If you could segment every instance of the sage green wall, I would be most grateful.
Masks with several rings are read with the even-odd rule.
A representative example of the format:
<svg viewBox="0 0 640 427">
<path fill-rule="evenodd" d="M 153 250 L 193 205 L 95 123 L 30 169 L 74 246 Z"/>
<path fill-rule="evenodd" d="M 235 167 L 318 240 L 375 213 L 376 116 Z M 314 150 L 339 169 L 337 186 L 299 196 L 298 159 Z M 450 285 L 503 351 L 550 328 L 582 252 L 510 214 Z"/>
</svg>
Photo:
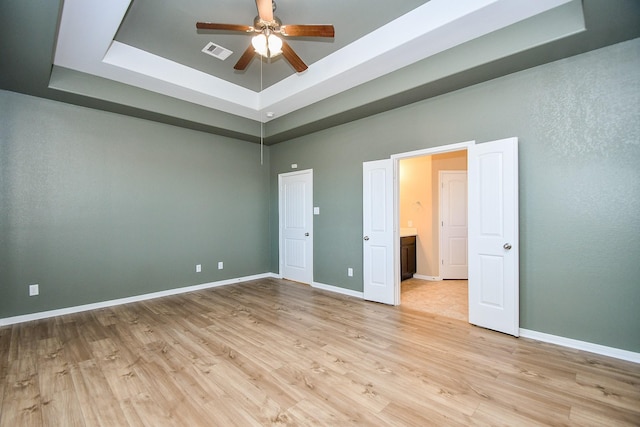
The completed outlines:
<svg viewBox="0 0 640 427">
<path fill-rule="evenodd" d="M 0 318 L 278 270 L 277 229 L 277 174 L 291 171 L 290 163 L 314 170 L 314 204 L 322 210 L 314 219 L 314 281 L 358 291 L 362 290 L 362 162 L 388 157 L 392 154 L 475 139 L 481 142 L 512 136 L 520 137 L 521 324 L 522 328 L 640 352 L 640 262 L 640 108 L 640 40 L 637 39 L 487 82 L 402 108 L 272 146 L 266 150 L 265 166 L 260 166 L 258 145 L 0 90 Z M 27 297 L 27 284 L 40 283 L 41 296 Z M 194 264 L 203 263 L 204 273 L 195 274 Z M 346 267 L 355 267 L 355 277 L 346 277 Z M 225 261 L 225 270 L 214 269 L 218 260 Z"/>
<path fill-rule="evenodd" d="M 268 173 L 268 149 L 265 166 L 260 166 L 260 150 L 256 144 L 0 90 L 0 318 L 66 307 L 269 272 Z M 40 297 L 28 297 L 28 284 L 40 284 Z M 203 273 L 195 273 L 196 263 L 203 264 Z M 224 261 L 224 270 L 217 270 L 217 261 Z"/>
<path fill-rule="evenodd" d="M 290 171 L 290 163 L 297 163 L 300 169 L 312 168 L 314 172 L 314 205 L 320 207 L 320 215 L 314 218 L 314 281 L 357 291 L 362 291 L 362 161 L 388 158 L 391 154 L 471 140 L 482 142 L 514 136 L 519 137 L 520 195 L 520 271 L 521 327 L 541 332 L 638 352 L 640 346 L 640 165 L 640 38 L 531 69 L 344 125 L 272 146 L 271 154 L 272 228 L 277 230 L 277 174 Z M 272 270 L 277 271 L 277 238 L 272 243 Z M 346 277 L 347 266 L 355 267 L 354 278 Z"/>
</svg>

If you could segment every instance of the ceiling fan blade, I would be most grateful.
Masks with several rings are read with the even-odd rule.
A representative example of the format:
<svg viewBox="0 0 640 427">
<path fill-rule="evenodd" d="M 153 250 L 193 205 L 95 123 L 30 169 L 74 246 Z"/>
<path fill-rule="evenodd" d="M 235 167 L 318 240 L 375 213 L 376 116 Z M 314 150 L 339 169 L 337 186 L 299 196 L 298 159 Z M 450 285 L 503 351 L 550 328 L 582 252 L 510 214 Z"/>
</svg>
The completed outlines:
<svg viewBox="0 0 640 427">
<path fill-rule="evenodd" d="M 287 61 L 291 64 L 298 73 L 305 71 L 308 67 L 302 60 L 294 51 L 287 42 L 286 43 L 283 39 L 282 44 L 282 54 Z"/>
<path fill-rule="evenodd" d="M 250 44 L 249 46 L 242 55 L 238 61 L 234 66 L 234 69 L 241 71 L 245 70 L 248 65 L 253 58 L 255 53 L 255 51 L 254 47 Z"/>
<path fill-rule="evenodd" d="M 272 0 L 256 0 L 256 3 L 259 17 L 264 21 L 270 22 L 274 20 L 273 13 L 273 5 Z"/>
<path fill-rule="evenodd" d="M 334 38 L 335 32 L 333 25 L 283 25 L 280 29 L 280 33 L 285 36 L 300 37 L 329 37 Z"/>
<path fill-rule="evenodd" d="M 217 30 L 238 31 L 246 32 L 250 32 L 255 31 L 253 27 L 245 25 L 227 24 L 222 23 L 200 22 L 196 22 L 196 28 L 198 29 Z"/>
</svg>

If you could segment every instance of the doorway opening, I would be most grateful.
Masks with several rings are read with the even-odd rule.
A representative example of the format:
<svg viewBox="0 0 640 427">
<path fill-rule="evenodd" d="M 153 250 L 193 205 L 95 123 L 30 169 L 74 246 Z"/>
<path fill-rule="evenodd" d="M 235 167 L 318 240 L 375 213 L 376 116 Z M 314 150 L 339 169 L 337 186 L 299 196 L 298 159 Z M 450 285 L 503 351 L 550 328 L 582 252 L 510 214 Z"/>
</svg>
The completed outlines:
<svg viewBox="0 0 640 427">
<path fill-rule="evenodd" d="M 399 186 L 398 172 L 400 159 L 432 154 L 466 150 L 468 158 L 467 202 L 468 206 L 468 265 L 469 323 L 515 336 L 519 336 L 519 258 L 518 205 L 518 141 L 517 136 L 478 144 L 473 141 L 469 142 L 393 155 L 388 159 L 363 162 L 363 297 L 367 300 L 387 304 L 399 305 L 401 289 L 400 283 L 401 245 Z"/>
<path fill-rule="evenodd" d="M 398 160 L 399 194 L 397 207 L 401 245 L 401 277 L 399 302 L 404 306 L 414 310 L 426 312 L 468 322 L 467 202 L 467 150 L 452 151 L 406 157 Z M 405 249 L 407 244 L 415 244 L 415 249 Z M 413 266 L 413 271 L 404 271 L 407 266 Z M 415 258 L 407 261 L 406 256 Z"/>
</svg>

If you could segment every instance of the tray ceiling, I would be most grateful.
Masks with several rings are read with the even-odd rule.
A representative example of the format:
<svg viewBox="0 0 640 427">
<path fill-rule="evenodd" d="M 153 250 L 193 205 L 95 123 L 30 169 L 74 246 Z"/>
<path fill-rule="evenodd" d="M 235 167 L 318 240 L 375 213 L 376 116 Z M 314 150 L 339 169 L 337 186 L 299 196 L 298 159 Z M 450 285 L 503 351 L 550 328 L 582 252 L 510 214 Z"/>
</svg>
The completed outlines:
<svg viewBox="0 0 640 427">
<path fill-rule="evenodd" d="M 256 142 L 263 131 L 267 143 L 275 143 L 550 61 L 639 36 L 639 3 L 635 1 L 561 0 L 408 0 L 401 2 L 374 0 L 340 1 L 278 0 L 275 14 L 286 24 L 334 24 L 337 33 L 335 39 L 288 39 L 291 45 L 310 68 L 299 75 L 281 58 L 268 62 L 255 57 L 245 72 L 233 71 L 233 66 L 250 41 L 250 34 L 195 30 L 195 21 L 210 21 L 251 25 L 256 12 L 254 0 L 109 0 L 53 0 L 45 3 L 7 2 L 0 3 L 0 51 L 7 60 L 0 63 L 0 88 L 7 89 Z M 200 52 L 210 41 L 234 52 L 224 62 Z"/>
</svg>

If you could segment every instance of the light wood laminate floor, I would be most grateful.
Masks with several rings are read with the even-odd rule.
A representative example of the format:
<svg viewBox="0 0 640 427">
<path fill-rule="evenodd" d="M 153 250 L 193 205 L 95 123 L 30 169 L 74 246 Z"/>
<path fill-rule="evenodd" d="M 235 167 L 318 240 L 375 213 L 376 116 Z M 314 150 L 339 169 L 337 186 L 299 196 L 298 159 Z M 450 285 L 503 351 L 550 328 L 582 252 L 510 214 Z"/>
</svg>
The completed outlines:
<svg viewBox="0 0 640 427">
<path fill-rule="evenodd" d="M 480 329 L 458 320 L 364 301 L 277 279 L 266 279 L 0 328 L 0 426 L 133 426 L 370 425 L 374 426 L 483 425 L 566 425 L 589 426 L 640 425 L 640 365 Z"/>
</svg>

